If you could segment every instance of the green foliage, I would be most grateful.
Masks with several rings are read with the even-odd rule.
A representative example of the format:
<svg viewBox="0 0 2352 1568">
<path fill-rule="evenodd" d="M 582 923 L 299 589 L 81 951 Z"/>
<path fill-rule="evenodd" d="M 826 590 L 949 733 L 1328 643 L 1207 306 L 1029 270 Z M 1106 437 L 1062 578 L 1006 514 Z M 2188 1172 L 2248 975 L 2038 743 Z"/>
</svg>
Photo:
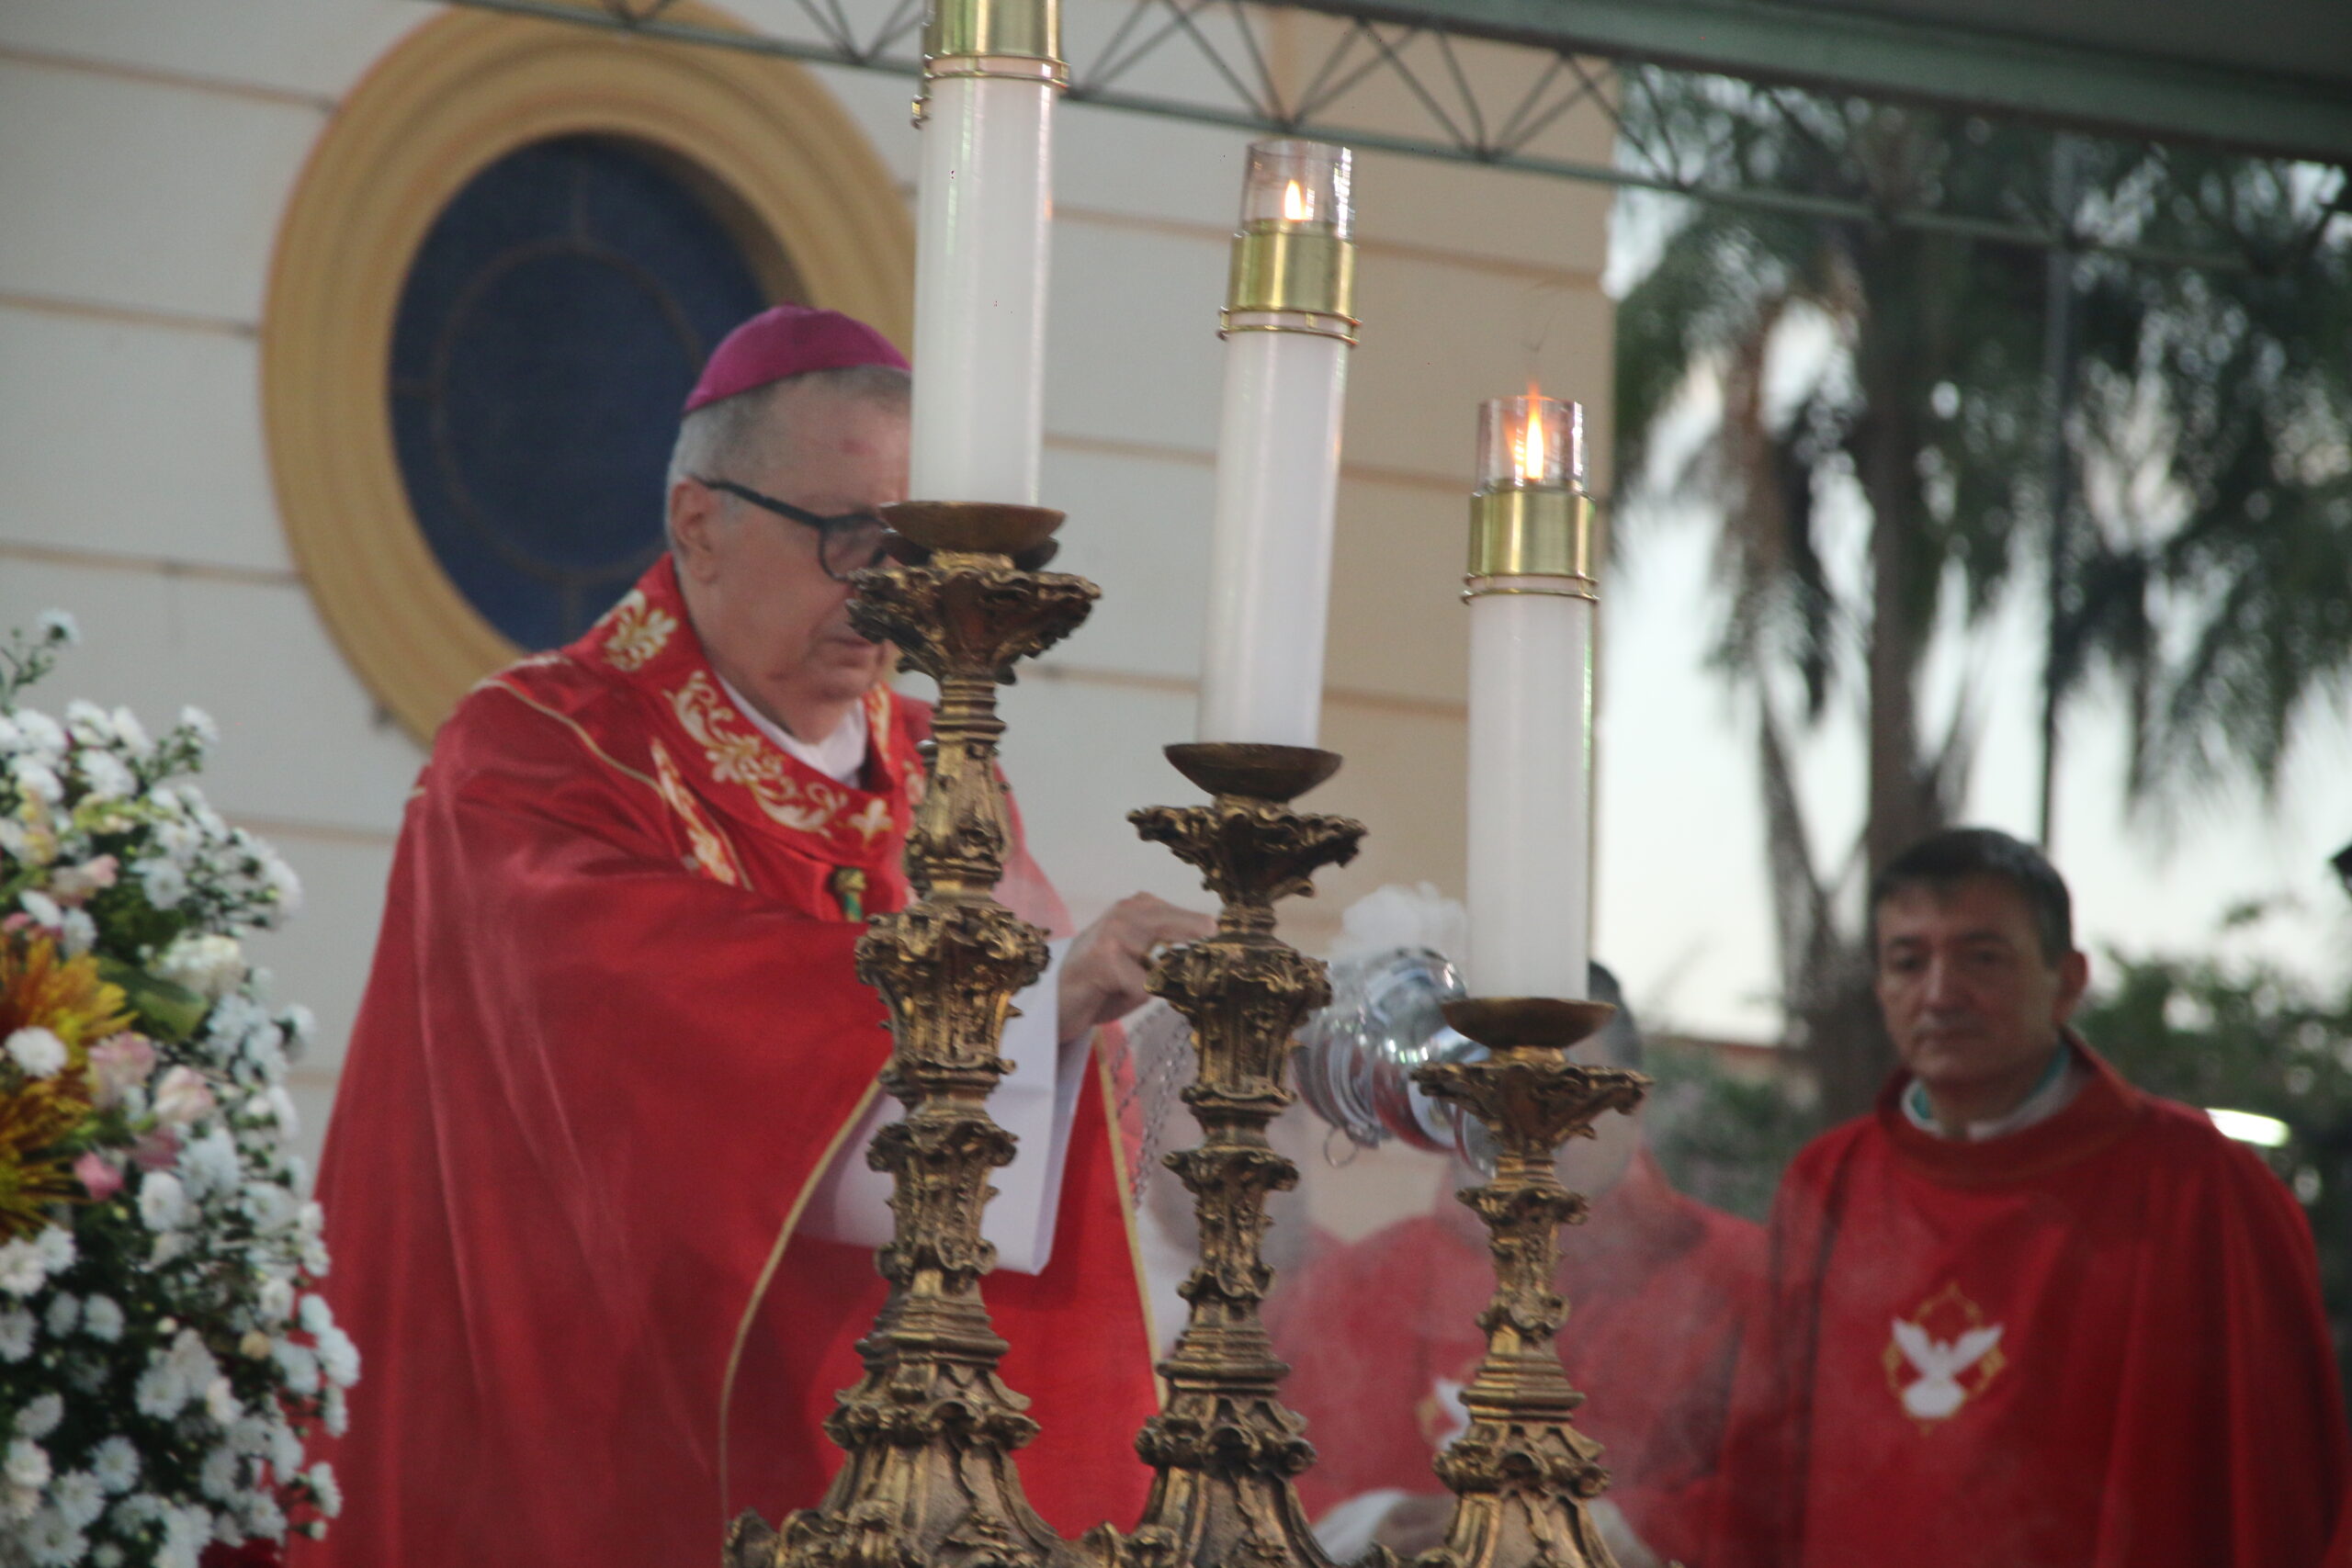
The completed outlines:
<svg viewBox="0 0 2352 1568">
<path fill-rule="evenodd" d="M 2286 1123 L 2290 1138 L 2265 1156 L 2302 1203 L 2318 1245 L 2324 1297 L 2335 1334 L 2339 1364 L 2352 1363 L 2352 986 L 2331 993 L 2269 966 L 2231 967 L 2202 960 L 2109 955 L 2120 977 L 2092 998 L 2076 1021 L 2085 1035 L 2133 1083 L 2152 1092 L 2198 1107 L 2251 1111 Z"/>
<path fill-rule="evenodd" d="M 1679 1048 L 1653 1041 L 1643 1066 L 1655 1083 L 1644 1112 L 1651 1146 L 1675 1188 L 1713 1207 L 1759 1222 L 1766 1219 L 1782 1168 L 1820 1126 L 1815 1111 L 1793 1094 L 1784 1078 L 1747 1078 L 1726 1072 L 1704 1048 Z"/>
</svg>

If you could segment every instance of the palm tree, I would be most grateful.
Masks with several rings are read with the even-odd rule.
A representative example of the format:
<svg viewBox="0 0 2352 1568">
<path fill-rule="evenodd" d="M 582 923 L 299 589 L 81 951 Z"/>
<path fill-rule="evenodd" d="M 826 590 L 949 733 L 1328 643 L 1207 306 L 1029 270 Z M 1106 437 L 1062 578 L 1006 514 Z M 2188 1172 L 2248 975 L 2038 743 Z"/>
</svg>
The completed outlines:
<svg viewBox="0 0 2352 1568">
<path fill-rule="evenodd" d="M 1662 491 L 1702 494 L 1720 509 L 1724 616 L 1716 661 L 1753 702 L 1786 1007 L 1793 1040 L 1811 1053 L 1829 1115 L 1866 1107 L 1887 1066 L 1855 894 L 1904 845 L 1951 818 L 1965 798 L 1974 696 L 1968 693 L 1931 736 L 1918 691 L 1923 655 L 1948 621 L 1974 622 L 1996 604 L 2035 541 L 2051 613 L 2045 699 L 2053 750 L 2060 706 L 2096 674 L 2117 677 L 2134 703 L 2136 796 L 2243 771 L 2270 781 L 2312 694 L 2352 673 L 2352 481 L 2346 475 L 2347 252 L 2315 223 L 2321 187 L 2272 165 L 2095 146 L 2075 160 L 2079 207 L 2068 216 L 2151 248 L 2254 235 L 2275 246 L 2267 266 L 2218 276 L 2088 258 L 2054 269 L 2035 251 L 1916 226 L 1706 206 L 1689 212 L 1618 308 L 1617 502 L 1621 515 Z M 1902 208 L 2001 212 L 2052 164 L 2051 134 L 1948 114 L 1657 73 L 1633 75 L 1623 113 L 1629 143 L 1707 148 L 1719 179 Z M 1789 767 L 1792 737 L 1845 705 L 1860 710 L 1867 740 L 1866 821 L 1851 850 L 1825 856 Z M 1668 412 L 1697 380 L 1718 388 L 1720 412 L 1695 457 L 1671 474 L 1653 462 Z M 2072 285 L 2080 387 L 2069 408 L 2052 410 L 2044 330 L 2053 276 Z M 1859 586 L 1831 569 L 1839 521 L 1860 515 L 1867 536 Z M 2053 527 L 2048 469 L 2053 417 L 2075 481 Z"/>
</svg>

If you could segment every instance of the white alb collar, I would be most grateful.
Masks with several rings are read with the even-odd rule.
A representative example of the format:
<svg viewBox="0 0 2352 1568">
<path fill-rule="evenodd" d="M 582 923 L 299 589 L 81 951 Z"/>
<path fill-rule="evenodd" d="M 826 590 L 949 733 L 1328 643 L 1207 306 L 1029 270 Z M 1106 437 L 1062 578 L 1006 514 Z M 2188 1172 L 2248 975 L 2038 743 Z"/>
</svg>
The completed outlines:
<svg viewBox="0 0 2352 1568">
<path fill-rule="evenodd" d="M 844 786 L 856 787 L 864 771 L 868 741 L 868 722 L 864 701 L 855 704 L 831 735 L 813 744 L 801 740 L 761 713 L 722 676 L 718 679 L 727 696 L 763 735 L 793 757 Z"/>
</svg>

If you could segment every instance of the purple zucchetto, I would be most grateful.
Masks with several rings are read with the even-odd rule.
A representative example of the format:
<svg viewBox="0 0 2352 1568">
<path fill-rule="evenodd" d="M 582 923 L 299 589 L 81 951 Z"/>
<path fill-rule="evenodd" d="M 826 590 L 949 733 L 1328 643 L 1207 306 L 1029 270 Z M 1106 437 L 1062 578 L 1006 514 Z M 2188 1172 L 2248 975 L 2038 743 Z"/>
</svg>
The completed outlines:
<svg viewBox="0 0 2352 1568">
<path fill-rule="evenodd" d="M 690 413 L 705 405 L 789 378 L 812 372 L 871 365 L 910 369 L 906 357 L 875 328 L 840 312 L 786 303 L 759 313 L 731 331 L 712 353 L 682 411 Z"/>
</svg>

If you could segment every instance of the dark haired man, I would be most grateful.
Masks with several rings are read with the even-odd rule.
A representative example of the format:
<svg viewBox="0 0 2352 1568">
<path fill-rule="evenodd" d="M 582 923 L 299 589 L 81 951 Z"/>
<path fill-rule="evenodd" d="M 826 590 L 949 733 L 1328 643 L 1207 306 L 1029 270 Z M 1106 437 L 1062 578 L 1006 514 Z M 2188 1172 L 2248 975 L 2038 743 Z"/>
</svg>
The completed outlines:
<svg viewBox="0 0 2352 1568">
<path fill-rule="evenodd" d="M 1772 1218 L 1773 1278 L 1769 1309 L 1743 1351 L 1724 1460 L 1728 1500 L 1706 1568 L 2315 1568 L 2337 1526 L 2351 1473 L 2339 1385 L 2306 1221 L 2284 1188 L 2250 1151 L 2223 1138 L 2202 1112 L 2135 1091 L 2066 1026 L 2088 980 L 2063 880 L 2035 849 L 1977 828 L 1936 834 L 1895 858 L 1871 890 L 1878 998 L 1901 1063 L 1873 1114 L 1828 1132 L 1802 1152 L 1784 1179 Z"/>
</svg>

